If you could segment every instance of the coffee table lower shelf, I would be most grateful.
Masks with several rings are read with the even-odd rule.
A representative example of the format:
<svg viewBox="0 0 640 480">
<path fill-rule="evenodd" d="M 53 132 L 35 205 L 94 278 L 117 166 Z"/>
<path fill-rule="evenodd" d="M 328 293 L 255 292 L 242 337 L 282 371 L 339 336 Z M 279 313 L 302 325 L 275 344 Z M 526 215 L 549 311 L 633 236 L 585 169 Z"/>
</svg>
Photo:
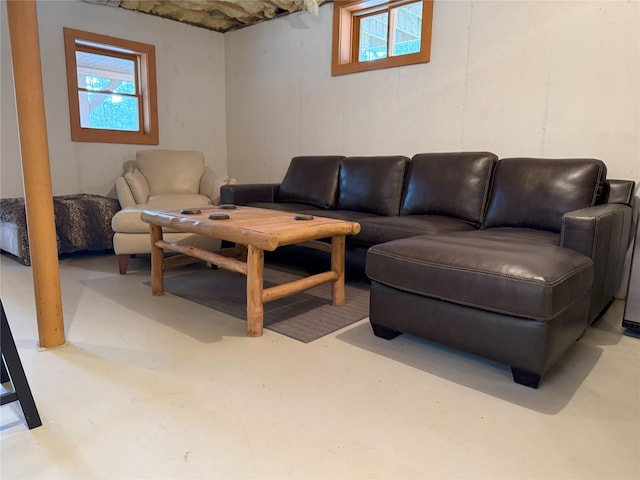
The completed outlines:
<svg viewBox="0 0 640 480">
<path fill-rule="evenodd" d="M 213 252 L 194 247 L 180 245 L 162 240 L 160 227 L 152 225 L 151 229 L 154 249 L 152 251 L 152 295 L 157 296 L 164 295 L 164 271 L 169 263 L 184 263 L 177 257 L 164 258 L 164 251 L 174 252 L 193 258 L 245 275 L 247 279 L 247 332 L 250 337 L 263 336 L 263 305 L 268 302 L 299 293 L 325 283 L 332 283 L 332 305 L 339 306 L 345 305 L 344 267 L 345 235 L 332 236 L 331 246 L 323 242 L 311 241 L 300 242 L 305 246 L 331 252 L 331 270 L 319 273 L 287 283 L 264 289 L 264 250 L 251 245 L 225 249 Z M 235 259 L 245 257 L 246 261 Z M 160 253 L 153 253 L 157 249 Z"/>
</svg>

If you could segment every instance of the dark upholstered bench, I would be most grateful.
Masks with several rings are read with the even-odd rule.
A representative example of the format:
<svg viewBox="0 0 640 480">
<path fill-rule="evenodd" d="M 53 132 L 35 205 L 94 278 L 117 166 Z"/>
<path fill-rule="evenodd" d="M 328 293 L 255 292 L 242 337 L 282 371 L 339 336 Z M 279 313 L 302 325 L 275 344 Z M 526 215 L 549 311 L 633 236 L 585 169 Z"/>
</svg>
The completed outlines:
<svg viewBox="0 0 640 480">
<path fill-rule="evenodd" d="M 72 253 L 78 251 L 97 251 L 113 249 L 111 219 L 120 208 L 119 200 L 112 198 L 89 194 L 75 194 L 53 197 L 58 253 Z M 0 249 L 13 255 L 26 265 L 31 265 L 24 197 L 0 199 Z"/>
<path fill-rule="evenodd" d="M 589 295 L 593 278 L 593 264 L 591 259 L 572 250 L 543 242 L 540 238 L 512 243 L 495 238 L 499 234 L 481 232 L 456 232 L 408 238 L 374 246 L 368 251 L 366 269 L 372 281 L 370 319 L 375 335 L 389 339 L 403 332 L 432 339 L 440 343 L 510 365 L 516 382 L 537 388 L 541 377 L 583 333 L 588 323 Z"/>
</svg>

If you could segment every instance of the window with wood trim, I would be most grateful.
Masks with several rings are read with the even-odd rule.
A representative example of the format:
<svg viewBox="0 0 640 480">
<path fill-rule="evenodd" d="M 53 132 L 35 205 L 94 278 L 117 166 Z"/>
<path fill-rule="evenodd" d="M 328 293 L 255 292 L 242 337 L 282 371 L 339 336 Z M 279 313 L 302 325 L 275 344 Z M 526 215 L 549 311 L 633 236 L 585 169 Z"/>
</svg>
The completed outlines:
<svg viewBox="0 0 640 480">
<path fill-rule="evenodd" d="M 368 0 L 364 1 L 334 1 L 332 72 L 332 76 L 405 65 L 428 62 L 430 59 L 433 0 L 413 1 L 409 0 L 395 1 Z"/>
<path fill-rule="evenodd" d="M 64 34 L 71 134 L 72 141 L 114 143 L 147 144 L 157 145 L 159 141 L 155 63 L 155 46 L 64 27 Z"/>
</svg>

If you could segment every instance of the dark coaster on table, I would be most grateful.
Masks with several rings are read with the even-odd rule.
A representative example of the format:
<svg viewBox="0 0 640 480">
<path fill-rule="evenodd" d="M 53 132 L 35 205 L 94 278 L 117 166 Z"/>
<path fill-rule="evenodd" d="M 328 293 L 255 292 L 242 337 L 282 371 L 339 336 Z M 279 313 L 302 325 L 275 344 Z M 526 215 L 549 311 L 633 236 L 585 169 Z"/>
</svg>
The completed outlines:
<svg viewBox="0 0 640 480">
<path fill-rule="evenodd" d="M 229 215 L 221 213 L 213 213 L 208 216 L 209 219 L 214 220 L 222 220 L 231 218 L 229 216 Z"/>
<path fill-rule="evenodd" d="M 217 206 L 219 207 L 217 208 L 222 209 L 235 209 L 237 208 L 236 205 L 232 204 L 221 204 Z"/>
<path fill-rule="evenodd" d="M 196 208 L 185 208 L 187 209 L 183 209 L 179 212 L 182 214 L 200 214 L 201 212 L 201 210 Z"/>
<path fill-rule="evenodd" d="M 314 217 L 311 215 L 296 215 L 292 218 L 294 218 L 294 220 L 312 220 Z"/>
</svg>

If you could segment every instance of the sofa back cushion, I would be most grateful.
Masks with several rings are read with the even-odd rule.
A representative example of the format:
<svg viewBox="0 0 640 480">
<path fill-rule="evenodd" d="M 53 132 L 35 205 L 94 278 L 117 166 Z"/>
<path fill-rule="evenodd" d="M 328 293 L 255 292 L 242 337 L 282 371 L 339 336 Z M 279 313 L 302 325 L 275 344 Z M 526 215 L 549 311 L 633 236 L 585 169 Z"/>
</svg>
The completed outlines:
<svg viewBox="0 0 640 480">
<path fill-rule="evenodd" d="M 496 167 L 491 189 L 489 205 L 482 228 L 499 227 L 524 227 L 559 232 L 561 228 L 562 216 L 567 212 L 595 205 L 603 183 L 606 178 L 606 167 L 602 161 L 594 159 L 557 159 L 510 158 L 500 160 Z"/>
<path fill-rule="evenodd" d="M 409 159 L 404 156 L 372 156 L 370 157 L 351 157 L 344 159 L 340 168 L 337 209 L 372 213 L 380 215 L 398 215 L 405 177 Z"/>
<path fill-rule="evenodd" d="M 204 172 L 204 155 L 199 151 L 166 150 L 156 149 L 136 152 L 136 164 L 148 182 L 150 196 L 162 194 L 180 194 L 184 193 L 193 194 L 199 193 L 200 180 Z"/>
<path fill-rule="evenodd" d="M 346 157 L 340 156 L 299 156 L 292 159 L 276 195 L 276 202 L 303 203 L 327 209 L 334 207 L 338 183 L 338 174 L 341 161 Z"/>
<path fill-rule="evenodd" d="M 497 162 L 497 156 L 488 152 L 461 152 L 457 153 L 424 153 L 415 155 L 411 160 L 400 215 L 432 214 L 453 217 L 476 224 L 481 222 L 486 205 L 492 172 Z"/>
</svg>

